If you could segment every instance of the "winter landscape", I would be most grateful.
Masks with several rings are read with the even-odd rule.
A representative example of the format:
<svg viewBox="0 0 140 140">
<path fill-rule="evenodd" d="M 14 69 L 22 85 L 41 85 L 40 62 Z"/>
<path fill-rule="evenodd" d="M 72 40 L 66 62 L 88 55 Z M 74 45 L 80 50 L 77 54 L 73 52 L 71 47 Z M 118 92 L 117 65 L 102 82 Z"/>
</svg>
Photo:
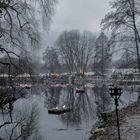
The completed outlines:
<svg viewBox="0 0 140 140">
<path fill-rule="evenodd" d="M 140 0 L 89 0 L 85 1 L 81 0 L 0 0 L 0 140 L 93 140 L 140 140 L 140 50 Z"/>
</svg>

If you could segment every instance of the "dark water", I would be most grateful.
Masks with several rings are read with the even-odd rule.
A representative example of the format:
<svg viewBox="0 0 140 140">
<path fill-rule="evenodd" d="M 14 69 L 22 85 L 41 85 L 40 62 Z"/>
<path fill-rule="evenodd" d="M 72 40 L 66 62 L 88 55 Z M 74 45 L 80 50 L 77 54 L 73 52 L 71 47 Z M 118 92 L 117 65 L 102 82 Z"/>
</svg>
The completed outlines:
<svg viewBox="0 0 140 140">
<path fill-rule="evenodd" d="M 39 117 L 38 118 L 38 129 L 39 133 L 43 138 L 45 140 L 87 140 L 90 136 L 90 131 L 95 125 L 101 112 L 108 111 L 110 111 L 114 109 L 114 104 L 112 98 L 110 97 L 108 87 L 104 86 L 101 87 L 97 87 L 85 86 L 85 92 L 83 93 L 76 93 L 77 86 L 57 87 L 48 87 L 45 85 L 36 85 L 26 91 L 26 93 L 25 98 L 21 98 L 17 100 L 14 104 L 14 109 L 17 110 L 21 110 L 25 107 L 29 109 L 34 104 L 37 108 Z M 138 96 L 137 88 L 129 87 L 123 87 L 123 93 L 120 99 L 119 103 L 119 107 L 121 108 L 126 106 L 137 100 Z M 71 108 L 71 112 L 60 115 L 56 115 L 48 114 L 48 109 L 59 106 L 63 106 L 61 105 L 66 105 L 70 107 Z"/>
</svg>

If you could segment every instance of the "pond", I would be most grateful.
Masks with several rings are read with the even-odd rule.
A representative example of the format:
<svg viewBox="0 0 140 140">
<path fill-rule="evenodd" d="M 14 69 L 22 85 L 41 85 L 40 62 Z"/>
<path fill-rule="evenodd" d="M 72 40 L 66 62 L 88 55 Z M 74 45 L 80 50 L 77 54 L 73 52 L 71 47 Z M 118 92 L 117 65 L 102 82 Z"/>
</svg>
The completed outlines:
<svg viewBox="0 0 140 140">
<path fill-rule="evenodd" d="M 104 86 L 100 87 L 87 85 L 84 85 L 84 92 L 76 92 L 78 87 L 75 85 L 68 85 L 64 87 L 56 86 L 50 86 L 38 84 L 39 85 L 35 85 L 30 89 L 26 90 L 26 95 L 25 93 L 24 97 L 20 98 L 15 102 L 14 101 L 14 106 L 13 115 L 15 111 L 16 112 L 21 112 L 22 110 L 26 112 L 32 109 L 33 107 L 38 113 L 38 118 L 36 123 L 37 125 L 37 130 L 36 130 L 42 138 L 42 139 L 47 140 L 87 140 L 90 136 L 90 130 L 94 127 L 96 127 L 96 124 L 99 118 L 101 112 L 110 111 L 114 109 L 114 103 L 111 97 L 110 98 L 108 87 Z M 119 108 L 125 107 L 136 101 L 139 95 L 138 90 L 138 88 L 130 87 L 123 87 L 123 93 L 119 101 Z M 64 105 L 68 106 L 72 109 L 68 112 L 64 114 L 56 115 L 52 114 L 48 114 L 48 109 L 51 109 L 55 107 L 62 106 Z"/>
</svg>

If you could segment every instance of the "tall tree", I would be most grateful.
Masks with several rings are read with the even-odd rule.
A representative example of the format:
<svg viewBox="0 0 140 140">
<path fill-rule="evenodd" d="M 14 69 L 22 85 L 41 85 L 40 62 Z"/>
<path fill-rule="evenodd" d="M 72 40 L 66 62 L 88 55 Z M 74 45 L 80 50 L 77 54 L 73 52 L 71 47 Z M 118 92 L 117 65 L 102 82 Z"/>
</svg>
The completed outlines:
<svg viewBox="0 0 140 140">
<path fill-rule="evenodd" d="M 125 50 L 123 54 L 124 55 L 122 55 L 120 60 L 116 61 L 116 67 L 119 68 L 136 68 L 137 66 L 136 56 L 131 52 L 127 50 Z"/>
<path fill-rule="evenodd" d="M 140 39 L 139 26 L 140 8 L 140 1 L 138 0 L 115 0 L 111 2 L 111 7 L 113 10 L 112 12 L 108 13 L 102 21 L 102 24 L 104 29 L 109 29 L 110 27 L 113 32 L 113 34 L 115 34 L 121 36 L 121 42 L 122 40 L 129 41 L 134 41 L 135 43 L 136 52 L 137 56 L 138 68 L 140 72 L 140 56 L 139 51 Z"/>
<path fill-rule="evenodd" d="M 37 41 L 37 30 L 36 30 L 38 25 L 36 15 L 38 14 L 35 6 L 35 2 L 37 6 L 38 5 L 39 12 L 41 13 L 40 16 L 42 16 L 43 21 L 49 22 L 52 14 L 53 12 L 53 7 L 56 1 L 57 0 L 35 0 L 37 1 L 29 0 L 0 0 L 0 11 L 1 15 L 0 20 L 1 18 L 0 26 L 0 30 L 1 38 L 3 37 L 5 42 L 9 40 L 9 41 L 13 43 L 13 45 L 21 45 L 21 41 L 22 43 L 26 42 L 22 42 L 22 39 L 25 35 L 26 33 L 27 37 L 25 38 L 27 42 L 28 37 L 29 38 L 31 39 L 32 46 L 34 41 Z"/>
<path fill-rule="evenodd" d="M 9 93 L 7 88 L 5 92 L 1 92 L 0 94 L 1 98 L 0 102 L 1 106 L 1 110 L 2 108 L 4 109 L 6 104 L 6 110 L 8 109 L 8 114 L 4 115 L 3 113 L 3 122 L 0 123 L 0 129 L 4 128 L 5 131 L 5 125 L 10 125 L 10 128 L 12 128 L 11 132 L 11 136 L 9 136 L 10 132 L 6 133 L 8 135 L 2 136 L 0 133 L 0 139 L 10 139 L 21 139 L 21 135 L 16 138 L 12 137 L 14 129 L 16 129 L 18 125 L 14 126 L 15 125 L 15 121 L 13 118 L 13 112 L 12 114 L 13 107 L 13 103 L 16 99 L 15 96 L 16 90 L 15 85 L 11 76 L 11 65 L 15 66 L 12 62 L 11 56 L 17 57 L 21 57 L 20 56 L 15 53 L 17 53 L 19 53 L 19 49 L 23 49 L 26 53 L 26 49 L 29 48 L 38 47 L 40 39 L 39 41 L 40 36 L 39 29 L 39 25 L 40 23 L 38 22 L 37 15 L 42 16 L 40 17 L 43 21 L 44 25 L 48 25 L 49 23 L 54 10 L 54 5 L 56 2 L 56 0 L 0 0 L 0 45 L 0 57 L 6 54 L 7 58 L 8 58 L 8 62 L 2 61 L 0 59 L 0 64 L 8 66 L 8 79 L 9 81 L 7 82 L 12 89 L 12 91 L 9 87 L 10 91 Z M 31 128 L 30 121 L 26 126 Z M 8 103 L 10 107 L 7 107 Z M 16 47 L 16 52 L 14 50 Z M 6 103 L 4 103 L 6 98 Z M 18 119 L 18 123 L 19 125 L 19 121 Z M 5 110 L 1 111 L 4 112 Z M 30 117 L 33 117 L 33 113 L 32 116 Z M 22 130 L 23 126 L 21 129 Z"/>
<path fill-rule="evenodd" d="M 75 57 L 77 64 L 78 68 L 80 68 L 80 71 L 78 71 L 82 74 L 84 74 L 84 73 L 87 69 L 87 67 L 93 55 L 93 51 L 95 48 L 95 37 L 92 33 L 88 31 L 84 31 L 83 34 L 81 34 L 79 45 L 79 50 L 77 51 L 75 51 Z"/>
<path fill-rule="evenodd" d="M 60 53 L 62 57 L 62 58 L 67 66 L 67 68 L 69 71 L 70 72 L 74 72 L 81 73 L 83 74 L 86 69 L 89 62 L 91 58 L 93 49 L 94 49 L 95 37 L 89 32 L 87 32 L 87 31 L 82 34 L 77 30 L 73 30 L 71 31 L 64 31 L 58 38 L 56 42 L 57 45 L 59 49 Z"/>
<path fill-rule="evenodd" d="M 19 52 L 22 48 L 22 52 L 24 50 L 25 52 L 30 50 L 33 51 L 40 45 L 40 39 L 39 24 L 42 24 L 38 22 L 38 17 L 41 19 L 44 24 L 48 25 L 49 23 L 54 10 L 54 5 L 56 2 L 56 0 L 7 0 L 0 0 L 0 44 L 2 44 L 0 47 L 0 51 L 1 53 L 5 53 L 10 60 L 10 55 L 13 54 L 17 56 L 15 53 Z M 7 63 L 1 62 L 0 61 L 1 64 L 5 64 Z"/>
<path fill-rule="evenodd" d="M 52 47 L 47 47 L 44 53 L 43 54 L 43 59 L 45 63 L 44 66 L 45 71 L 52 72 L 59 72 L 60 70 L 60 65 L 58 55 L 56 49 Z"/>
<path fill-rule="evenodd" d="M 64 62 L 67 66 L 67 68 L 69 71 L 70 72 L 75 72 L 76 68 L 77 70 L 75 59 L 75 51 L 79 52 L 79 47 L 80 35 L 79 31 L 75 30 L 71 30 L 73 31 L 64 31 L 58 38 L 56 42 L 56 46 L 57 45 L 61 55 Z"/>
<path fill-rule="evenodd" d="M 109 44 L 108 37 L 102 32 L 98 38 L 96 40 L 95 46 L 96 45 L 94 60 L 94 71 L 98 74 L 105 74 L 107 69 L 109 66 L 111 59 L 111 55 L 110 48 Z"/>
</svg>

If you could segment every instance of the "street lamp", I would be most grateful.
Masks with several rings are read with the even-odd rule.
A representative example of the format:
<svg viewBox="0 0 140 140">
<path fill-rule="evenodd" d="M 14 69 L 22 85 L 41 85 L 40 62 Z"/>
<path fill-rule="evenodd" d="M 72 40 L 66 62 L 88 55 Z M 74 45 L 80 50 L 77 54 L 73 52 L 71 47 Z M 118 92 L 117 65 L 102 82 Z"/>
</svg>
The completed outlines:
<svg viewBox="0 0 140 140">
<path fill-rule="evenodd" d="M 113 99 L 114 99 L 116 108 L 117 124 L 118 130 L 118 139 L 120 140 L 120 133 L 119 122 L 118 109 L 118 104 L 119 106 L 118 101 L 122 93 L 121 90 L 123 89 L 115 87 L 113 88 L 108 89 L 110 90 L 110 94 Z"/>
</svg>

